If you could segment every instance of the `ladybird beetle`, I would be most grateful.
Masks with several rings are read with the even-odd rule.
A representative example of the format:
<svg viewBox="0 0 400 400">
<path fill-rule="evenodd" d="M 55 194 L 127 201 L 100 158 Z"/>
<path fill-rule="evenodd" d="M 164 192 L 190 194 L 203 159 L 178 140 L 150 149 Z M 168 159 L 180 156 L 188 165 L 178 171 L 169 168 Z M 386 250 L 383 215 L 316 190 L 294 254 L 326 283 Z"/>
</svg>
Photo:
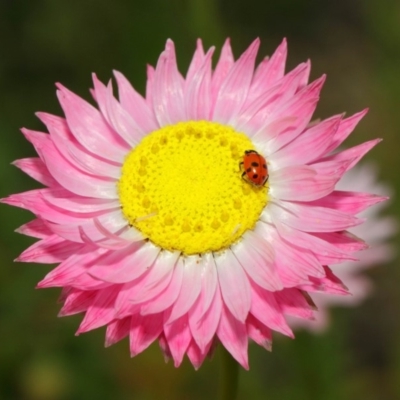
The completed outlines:
<svg viewBox="0 0 400 400">
<path fill-rule="evenodd" d="M 242 174 L 242 178 L 249 183 L 257 187 L 264 186 L 268 180 L 269 176 L 265 158 L 256 151 L 254 150 L 246 150 L 243 159 L 243 161 L 238 165 L 243 166 L 244 171 Z"/>
</svg>

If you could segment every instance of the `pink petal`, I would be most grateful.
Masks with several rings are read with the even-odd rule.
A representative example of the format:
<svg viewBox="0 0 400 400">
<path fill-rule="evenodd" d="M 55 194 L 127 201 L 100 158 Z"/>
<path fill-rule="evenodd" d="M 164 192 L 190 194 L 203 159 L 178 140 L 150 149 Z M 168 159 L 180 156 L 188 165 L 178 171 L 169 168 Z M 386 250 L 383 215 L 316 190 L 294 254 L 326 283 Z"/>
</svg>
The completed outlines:
<svg viewBox="0 0 400 400">
<path fill-rule="evenodd" d="M 51 235 L 35 243 L 23 252 L 16 260 L 22 262 L 53 263 L 58 263 L 63 261 L 81 249 L 85 245 L 73 242 L 68 242 L 64 239 L 56 235 Z"/>
<path fill-rule="evenodd" d="M 270 59 L 261 64 L 257 70 L 252 83 L 250 92 L 253 97 L 256 97 L 267 90 L 275 84 L 279 80 L 284 76 L 285 67 L 287 55 L 287 42 L 284 38 L 282 42 L 278 47 Z"/>
<path fill-rule="evenodd" d="M 208 346 L 207 345 L 208 348 L 203 351 L 198 347 L 194 340 L 192 340 L 187 350 L 187 355 L 193 366 L 194 366 L 195 370 L 198 370 L 202 364 L 208 353 L 209 348 L 210 348 L 212 343 L 210 342 Z"/>
<path fill-rule="evenodd" d="M 198 256 L 188 256 L 184 258 L 184 264 L 183 279 L 180 292 L 172 308 L 172 310 L 168 318 L 167 323 L 170 323 L 188 312 L 200 294 L 201 288 L 201 276 L 202 270 L 200 267 L 200 260 Z"/>
<path fill-rule="evenodd" d="M 335 116 L 309 128 L 300 135 L 292 142 L 282 148 L 271 157 L 271 161 L 281 168 L 286 166 L 295 164 L 296 165 L 306 164 L 317 159 L 327 153 L 327 149 L 331 142 L 333 135 L 337 130 L 341 121 L 341 116 Z M 303 150 L 307 148 L 307 152 Z"/>
<path fill-rule="evenodd" d="M 46 186 L 51 187 L 58 187 L 59 185 L 57 181 L 52 177 L 43 161 L 39 158 L 24 158 L 26 159 L 15 160 L 12 164 L 19 168 L 29 176 Z"/>
<path fill-rule="evenodd" d="M 345 260 L 357 260 L 351 254 L 353 252 L 345 252 L 332 243 L 321 239 L 309 233 L 302 232 L 291 228 L 285 224 L 275 219 L 274 223 L 281 237 L 285 238 L 296 246 L 312 251 L 318 260 L 322 265 L 339 263 Z"/>
<path fill-rule="evenodd" d="M 367 193 L 356 192 L 346 191 L 340 191 L 336 190 L 324 197 L 313 202 L 313 205 L 335 209 L 340 211 L 351 214 L 357 214 L 374 205 L 388 199 L 388 197 L 380 196 Z"/>
<path fill-rule="evenodd" d="M 192 81 L 193 77 L 204 63 L 205 54 L 203 46 L 202 41 L 201 39 L 197 39 L 196 44 L 196 49 L 194 53 L 187 72 L 185 81 L 186 83 Z"/>
<path fill-rule="evenodd" d="M 363 222 L 363 220 L 351 215 L 335 210 L 323 207 L 317 207 L 311 206 L 306 203 L 299 203 L 283 201 L 275 201 L 268 203 L 268 211 L 273 214 L 274 218 L 285 221 L 285 224 L 293 228 L 306 232 L 332 232 L 344 230 L 357 225 Z M 264 220 L 265 210 L 262 215 L 262 219 Z"/>
<path fill-rule="evenodd" d="M 303 202 L 308 202 L 319 199 L 329 194 L 334 190 L 335 186 L 347 168 L 348 162 L 328 162 L 318 168 L 317 165 L 313 166 L 296 166 L 286 167 L 276 171 L 272 170 L 269 174 L 271 187 L 270 191 L 271 195 L 280 200 L 287 200 Z"/>
<path fill-rule="evenodd" d="M 119 179 L 121 172 L 120 164 L 117 165 L 111 161 L 103 159 L 98 155 L 93 154 L 87 151 L 74 137 L 70 131 L 65 119 L 60 117 L 45 113 L 37 113 L 38 118 L 45 124 L 50 134 L 51 139 L 58 150 L 67 160 L 71 164 L 82 171 L 97 176 Z"/>
<path fill-rule="evenodd" d="M 186 118 L 189 120 L 209 120 L 211 115 L 211 73 L 212 75 L 211 66 L 211 58 L 214 48 L 211 48 L 199 69 L 193 72 L 193 76 L 191 78 L 187 78 L 186 82 L 184 102 L 186 106 Z"/>
<path fill-rule="evenodd" d="M 115 343 L 116 343 L 124 338 L 129 335 L 130 328 L 131 322 L 131 317 L 115 320 L 108 324 L 106 332 L 106 336 L 105 347 L 108 347 Z"/>
<path fill-rule="evenodd" d="M 144 350 L 152 343 L 158 338 L 162 331 L 163 325 L 163 318 L 162 314 L 156 314 L 144 316 L 137 314 L 132 316 L 129 336 L 130 340 L 130 352 L 132 357 L 138 354 Z"/>
<path fill-rule="evenodd" d="M 342 283 L 340 279 L 335 276 L 329 268 L 325 266 L 324 268 L 326 273 L 326 278 L 311 278 L 310 281 L 311 281 L 309 285 L 302 285 L 298 288 L 304 290 L 307 292 L 322 292 L 330 294 L 341 295 L 348 295 L 349 293 L 347 287 Z"/>
<path fill-rule="evenodd" d="M 345 161 L 352 160 L 348 165 L 347 170 L 351 169 L 366 153 L 379 143 L 383 139 L 375 139 L 354 147 L 324 158 L 323 161 Z"/>
<path fill-rule="evenodd" d="M 189 324 L 192 335 L 194 339 L 201 351 L 205 352 L 215 334 L 221 317 L 222 307 L 222 301 L 219 288 L 217 288 L 212 299 L 210 306 L 204 314 L 202 308 L 202 297 L 200 296 L 189 312 Z"/>
<path fill-rule="evenodd" d="M 158 256 L 160 249 L 150 242 L 137 242 L 119 251 L 114 251 L 106 253 L 101 259 L 97 260 L 96 265 L 90 268 L 88 272 L 93 276 L 104 281 L 112 283 L 123 283 L 131 281 L 142 275 L 154 262 Z"/>
<path fill-rule="evenodd" d="M 240 110 L 246 99 L 253 74 L 255 60 L 260 42 L 257 38 L 235 63 L 224 80 L 218 93 L 218 97 L 213 112 L 213 120 L 222 123 L 226 123 L 226 124 L 234 122 Z"/>
<path fill-rule="evenodd" d="M 167 40 L 166 48 L 159 58 L 155 72 L 154 79 L 154 91 L 152 94 L 153 102 L 153 106 L 159 125 L 162 126 L 174 124 L 185 120 L 185 116 L 183 98 L 183 91 L 184 81 L 177 68 L 174 44 L 171 40 Z"/>
<path fill-rule="evenodd" d="M 167 288 L 155 298 L 151 301 L 141 307 L 141 314 L 144 315 L 155 313 L 163 311 L 167 309 L 173 304 L 174 304 L 180 293 L 182 285 L 183 279 L 184 270 L 183 261 L 181 257 L 177 263 L 173 272 L 173 275 L 169 284 Z"/>
<path fill-rule="evenodd" d="M 118 197 L 116 186 L 116 182 L 113 180 L 108 180 L 93 176 L 83 172 L 77 169 L 64 158 L 55 147 L 49 138 L 46 140 L 42 140 L 38 145 L 45 163 L 51 174 L 61 185 L 72 192 L 82 196 L 102 198 L 117 199 Z"/>
<path fill-rule="evenodd" d="M 42 219 L 35 219 L 23 225 L 15 230 L 15 232 L 36 238 L 42 239 L 47 237 L 53 234 L 52 232 L 45 223 Z"/>
<path fill-rule="evenodd" d="M 271 291 L 279 290 L 283 288 L 282 283 L 276 270 L 274 262 L 275 256 L 273 249 L 268 242 L 264 240 L 260 235 L 251 231 L 247 231 L 239 242 L 232 246 L 231 249 L 243 268 L 251 279 L 260 286 Z"/>
<path fill-rule="evenodd" d="M 278 135 L 280 131 L 276 132 L 272 129 L 267 129 L 271 124 L 275 124 L 277 119 L 272 117 L 274 112 L 285 104 L 294 96 L 298 89 L 304 72 L 307 68 L 307 64 L 301 64 L 284 77 L 277 83 L 267 90 L 256 97 L 252 97 L 250 92 L 237 120 L 236 125 L 237 130 L 246 132 L 249 136 L 262 138 L 264 140 L 269 140 Z M 294 115 L 290 115 L 292 121 L 297 119 Z M 289 116 L 285 115 L 283 119 L 287 119 Z M 298 130 L 297 124 L 295 127 Z"/>
<path fill-rule="evenodd" d="M 225 304 L 222 310 L 221 319 L 217 331 L 218 337 L 222 344 L 241 365 L 244 369 L 249 370 L 247 349 L 248 343 L 246 328 L 245 324 L 237 320 L 230 312 L 227 306 Z"/>
<path fill-rule="evenodd" d="M 222 48 L 221 52 L 220 57 L 216 65 L 212 78 L 212 89 L 213 106 L 216 100 L 222 84 L 225 80 L 226 77 L 229 73 L 234 64 L 234 60 L 230 43 L 229 37 L 225 42 Z"/>
<path fill-rule="evenodd" d="M 160 253 L 147 274 L 141 286 L 136 289 L 134 297 L 130 298 L 133 304 L 139 304 L 151 300 L 156 297 L 166 289 L 169 285 L 173 276 L 174 268 L 180 255 L 179 251 L 171 252 L 165 250 Z"/>
<path fill-rule="evenodd" d="M 311 320 L 315 319 L 314 312 L 315 307 L 311 306 L 301 291 L 295 288 L 285 289 L 275 294 L 276 298 L 279 303 L 284 314 L 304 319 L 308 319 Z"/>
<path fill-rule="evenodd" d="M 148 133 L 158 129 L 159 127 L 152 109 L 148 105 L 145 100 L 131 85 L 124 75 L 117 71 L 113 71 L 117 81 L 119 97 L 122 107 L 127 111 L 144 133 Z"/>
<path fill-rule="evenodd" d="M 127 144 L 114 132 L 110 128 L 105 122 L 98 110 L 82 99 L 61 85 L 57 86 L 61 89 L 57 92 L 59 100 L 67 119 L 68 125 L 72 133 L 82 146 L 94 154 L 101 154 L 102 157 L 112 161 L 119 162 L 123 160 L 126 153 L 129 148 Z"/>
<path fill-rule="evenodd" d="M 164 333 L 167 340 L 169 349 L 172 357 L 174 360 L 174 366 L 178 368 L 181 363 L 184 355 L 192 339 L 188 324 L 187 315 L 184 315 L 171 323 L 164 325 Z M 171 318 L 166 317 L 166 321 Z"/>
<path fill-rule="evenodd" d="M 114 316 L 114 302 L 119 290 L 119 286 L 114 284 L 113 286 L 99 291 L 98 292 L 92 303 L 87 310 L 84 318 L 78 329 L 76 335 L 95 329 L 99 327 L 107 324 L 113 320 Z"/>
<path fill-rule="evenodd" d="M 252 299 L 251 314 L 263 324 L 271 329 L 279 332 L 290 337 L 294 336 L 282 313 L 282 309 L 274 294 L 261 288 L 256 285 L 252 285 Z"/>
<path fill-rule="evenodd" d="M 232 314 L 238 321 L 243 322 L 246 320 L 250 308 L 251 298 L 251 291 L 249 281 L 241 265 L 231 251 L 228 249 L 221 253 L 215 256 L 220 287 L 224 303 L 228 308 Z"/>
<path fill-rule="evenodd" d="M 98 291 L 95 290 L 91 291 L 88 290 L 84 291 L 73 289 L 69 291 L 69 292 L 66 298 L 63 306 L 58 315 L 60 317 L 68 316 L 83 312 L 87 310 L 93 303 L 97 295 Z"/>
<path fill-rule="evenodd" d="M 246 322 L 247 334 L 253 341 L 266 349 L 266 350 L 271 351 L 272 349 L 272 333 L 271 329 L 267 327 L 258 320 L 250 313 Z"/>
<path fill-rule="evenodd" d="M 341 121 L 340 125 L 333 138 L 330 144 L 326 151 L 328 153 L 336 149 L 350 134 L 354 129 L 361 119 L 365 116 L 369 109 L 366 109 L 358 113 L 357 113 L 350 117 Z"/>
</svg>

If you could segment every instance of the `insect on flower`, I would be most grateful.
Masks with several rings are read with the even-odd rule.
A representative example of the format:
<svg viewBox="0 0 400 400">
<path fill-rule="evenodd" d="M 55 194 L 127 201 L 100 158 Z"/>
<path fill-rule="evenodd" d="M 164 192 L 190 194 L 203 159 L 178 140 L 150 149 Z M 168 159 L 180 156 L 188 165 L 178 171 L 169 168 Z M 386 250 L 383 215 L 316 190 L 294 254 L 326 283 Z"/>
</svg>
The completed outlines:
<svg viewBox="0 0 400 400">
<path fill-rule="evenodd" d="M 239 165 L 241 169 L 243 167 L 244 170 L 241 176 L 247 182 L 257 187 L 265 185 L 269 178 L 267 165 L 264 157 L 254 150 L 246 150 L 242 161 Z"/>
</svg>

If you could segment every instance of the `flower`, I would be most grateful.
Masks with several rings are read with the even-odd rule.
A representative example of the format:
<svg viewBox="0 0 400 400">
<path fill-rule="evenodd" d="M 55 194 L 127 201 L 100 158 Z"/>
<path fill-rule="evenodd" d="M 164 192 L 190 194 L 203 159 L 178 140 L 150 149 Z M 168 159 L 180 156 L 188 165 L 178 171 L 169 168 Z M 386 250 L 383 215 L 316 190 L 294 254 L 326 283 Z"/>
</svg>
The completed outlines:
<svg viewBox="0 0 400 400">
<path fill-rule="evenodd" d="M 372 285 L 368 277 L 361 274 L 363 270 L 386 263 L 394 257 L 394 248 L 386 242 L 397 232 L 397 221 L 392 217 L 380 215 L 382 210 L 387 203 L 380 203 L 360 213 L 359 217 L 366 218 L 364 224 L 349 229 L 349 232 L 357 236 L 363 236 L 369 247 L 358 254 L 359 260 L 346 262 L 330 267 L 336 276 L 346 283 L 351 296 L 333 296 L 316 293 L 312 295 L 313 300 L 317 306 L 318 312 L 314 321 L 309 321 L 302 319 L 291 319 L 290 326 L 295 329 L 300 328 L 305 328 L 317 333 L 323 332 L 329 326 L 329 307 L 334 305 L 349 306 L 359 305 L 372 290 Z M 338 183 L 337 188 L 341 190 L 349 190 L 354 189 L 366 192 L 378 193 L 386 196 L 391 194 L 391 188 L 377 182 L 377 169 L 373 164 L 365 163 L 355 167 L 345 175 Z"/>
<path fill-rule="evenodd" d="M 286 41 L 281 44 L 270 59 L 266 58 L 254 69 L 259 40 L 255 40 L 236 62 L 227 39 L 214 71 L 210 65 L 214 47 L 205 54 L 200 40 L 185 78 L 178 72 L 173 41 L 168 40 L 155 68 L 149 67 L 145 99 L 138 94 L 122 74 L 115 71 L 119 100 L 114 97 L 111 82 L 106 87 L 93 75 L 93 94 L 97 109 L 59 84 L 57 94 L 66 118 L 42 113 L 37 114 L 50 133 L 22 129 L 23 134 L 34 145 L 39 157 L 16 160 L 15 165 L 47 187 L 7 197 L 3 202 L 33 211 L 37 218 L 19 228 L 18 232 L 41 239 L 19 256 L 21 262 L 60 263 L 38 284 L 38 288 L 63 287 L 61 316 L 85 312 L 78 334 L 106 325 L 106 346 L 129 336 L 131 355 L 137 355 L 157 339 L 166 357 L 179 366 L 185 354 L 197 369 L 219 341 L 244 368 L 248 368 L 248 338 L 270 350 L 273 330 L 293 337 L 285 315 L 312 320 L 315 308 L 308 293 L 317 292 L 339 295 L 347 294 L 347 289 L 327 265 L 355 259 L 353 253 L 366 247 L 364 242 L 345 231 L 364 221 L 355 215 L 384 198 L 366 193 L 336 191 L 335 184 L 380 140 L 373 140 L 341 152 L 332 152 L 343 142 L 367 111 L 363 111 L 345 119 L 340 114 L 309 127 L 325 77 L 308 84 L 310 62 L 303 63 L 285 75 Z M 258 179 L 239 170 L 246 151 L 266 159 L 267 166 L 252 165 L 255 169 L 268 168 L 269 177 L 265 184 L 256 184 Z"/>
</svg>

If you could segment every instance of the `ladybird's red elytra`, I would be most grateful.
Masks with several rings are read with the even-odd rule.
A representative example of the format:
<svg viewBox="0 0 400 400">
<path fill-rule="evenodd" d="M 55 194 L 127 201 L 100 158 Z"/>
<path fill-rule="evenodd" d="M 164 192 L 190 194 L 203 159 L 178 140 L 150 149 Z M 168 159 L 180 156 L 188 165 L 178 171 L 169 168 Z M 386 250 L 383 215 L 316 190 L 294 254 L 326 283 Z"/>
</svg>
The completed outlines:
<svg viewBox="0 0 400 400">
<path fill-rule="evenodd" d="M 246 150 L 241 163 L 240 161 L 240 168 L 243 168 L 242 178 L 247 182 L 255 186 L 260 187 L 265 185 L 269 178 L 267 165 L 264 157 L 254 150 Z"/>
</svg>

